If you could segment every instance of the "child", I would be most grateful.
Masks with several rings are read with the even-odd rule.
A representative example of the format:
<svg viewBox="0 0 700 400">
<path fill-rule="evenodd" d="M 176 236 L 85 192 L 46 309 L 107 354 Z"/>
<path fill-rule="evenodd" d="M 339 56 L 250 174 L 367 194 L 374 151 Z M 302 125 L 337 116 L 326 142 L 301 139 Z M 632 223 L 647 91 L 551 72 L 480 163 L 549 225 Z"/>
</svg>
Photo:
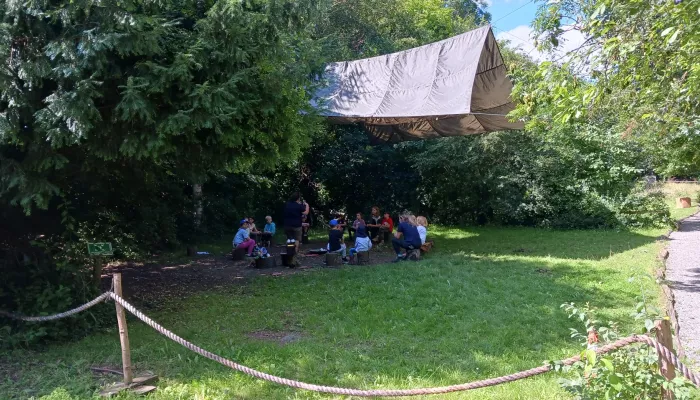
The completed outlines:
<svg viewBox="0 0 700 400">
<path fill-rule="evenodd" d="M 351 258 L 354 258 L 354 255 L 359 252 L 364 252 L 369 251 L 372 247 L 372 240 L 368 237 L 365 226 L 359 226 L 356 232 L 356 238 L 354 247 L 350 249 L 350 254 Z"/>
<path fill-rule="evenodd" d="M 309 242 L 308 235 L 310 227 L 310 219 L 309 215 L 302 215 L 302 244 L 306 244 Z"/>
<path fill-rule="evenodd" d="M 356 232 L 357 228 L 362 225 L 362 226 L 366 226 L 362 213 L 358 212 L 356 215 L 356 220 L 353 222 L 352 227 L 349 228 L 349 238 L 352 240 L 353 233 Z"/>
<path fill-rule="evenodd" d="M 389 213 L 384 213 L 384 217 L 381 221 L 382 242 L 390 242 L 390 235 L 393 231 L 394 225 L 393 221 Z"/>
<path fill-rule="evenodd" d="M 267 243 L 267 247 L 272 247 L 272 239 L 276 232 L 276 224 L 272 220 L 272 216 L 266 216 L 265 218 L 266 222 L 262 236 L 263 242 Z"/>
<path fill-rule="evenodd" d="M 337 221 L 339 226 L 342 228 L 344 234 L 347 226 L 346 221 L 344 214 L 340 213 L 337 213 L 335 218 Z"/>
<path fill-rule="evenodd" d="M 249 232 L 254 233 L 255 233 L 259 232 L 255 224 L 255 220 L 253 217 L 249 217 L 247 218 L 248 224 L 248 228 Z"/>
<path fill-rule="evenodd" d="M 346 246 L 343 241 L 343 231 L 338 222 L 336 219 L 330 221 L 329 225 L 330 225 L 332 229 L 329 233 L 329 239 L 327 247 L 329 253 L 339 253 L 344 261 L 342 262 L 347 262 L 346 251 Z"/>
<path fill-rule="evenodd" d="M 419 216 L 416 218 L 417 228 L 421 241 L 421 245 L 424 245 L 426 243 L 427 233 L 427 225 L 428 227 L 427 219 L 423 216 Z"/>
<path fill-rule="evenodd" d="M 234 238 L 233 243 L 233 247 L 236 249 L 241 248 L 247 250 L 247 255 L 252 258 L 252 253 L 255 246 L 255 241 L 250 238 L 249 228 L 248 219 L 244 219 L 240 221 L 240 227 Z"/>
<path fill-rule="evenodd" d="M 248 230 L 251 235 L 252 238 L 257 241 L 260 241 L 261 232 L 258 230 L 255 224 L 255 221 L 253 217 L 249 217 L 247 218 L 248 222 Z"/>
</svg>

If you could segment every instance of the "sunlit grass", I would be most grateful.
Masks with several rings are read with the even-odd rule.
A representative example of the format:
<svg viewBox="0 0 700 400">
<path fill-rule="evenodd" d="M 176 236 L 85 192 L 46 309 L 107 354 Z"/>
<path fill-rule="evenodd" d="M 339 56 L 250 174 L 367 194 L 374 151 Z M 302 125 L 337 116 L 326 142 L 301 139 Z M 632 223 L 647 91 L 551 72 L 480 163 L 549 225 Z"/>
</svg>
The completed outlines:
<svg viewBox="0 0 700 400">
<path fill-rule="evenodd" d="M 651 274 L 658 265 L 656 255 L 661 246 L 657 239 L 669 229 L 560 231 L 526 228 L 447 228 L 431 226 L 429 235 L 436 241 L 436 249 L 421 262 L 328 270 L 283 277 L 260 277 L 250 284 L 220 292 L 203 293 L 173 302 L 152 316 L 176 333 L 216 353 L 266 372 L 314 383 L 359 388 L 406 388 L 445 385 L 503 375 L 540 365 L 544 360 L 564 358 L 581 350 L 569 337 L 569 327 L 577 327 L 559 308 L 563 302 L 589 303 L 598 309 L 600 319 L 619 321 L 624 334 L 638 331 L 641 325 L 630 316 L 642 292 L 649 303 L 660 303 L 658 288 L 651 279 L 629 279 Z M 153 371 L 161 377 L 154 399 L 299 399 L 336 398 L 266 383 L 232 371 L 192 353 L 130 317 L 131 354 L 137 371 Z M 39 352 L 19 350 L 0 356 L 13 375 L 0 378 L 0 393 L 9 398 L 96 399 L 100 386 L 112 378 L 95 378 L 88 368 L 93 365 L 120 365 L 120 349 L 116 328 L 73 343 L 51 345 Z M 440 399 L 549 399 L 570 398 L 556 383 L 558 376 L 552 374 L 472 392 L 430 397 Z M 257 339 L 251 333 L 262 331 L 292 334 L 299 340 L 287 344 Z M 231 237 L 201 245 L 199 249 L 217 254 L 229 251 Z M 677 219 L 693 214 L 697 209 L 677 209 L 669 196 L 672 216 Z M 312 239 L 324 238 L 326 231 L 311 231 Z M 126 393 L 120 398 L 137 398 Z"/>
<path fill-rule="evenodd" d="M 430 235 L 436 240 L 436 250 L 421 262 L 319 271 L 309 274 L 280 277 L 261 277 L 247 286 L 197 295 L 180 301 L 153 316 L 176 333 L 216 353 L 270 373 L 321 384 L 367 388 L 403 388 L 451 384 L 497 376 L 540 365 L 544 360 L 568 357 L 581 349 L 569 337 L 569 327 L 575 326 L 559 308 L 565 302 L 589 303 L 598 308 L 601 319 L 620 321 L 625 333 L 632 333 L 638 325 L 629 315 L 643 290 L 650 302 L 658 301 L 657 289 L 651 280 L 627 281 L 632 276 L 651 273 L 657 265 L 658 237 L 665 229 L 637 231 L 556 231 L 525 228 L 431 228 Z M 261 382 L 208 361 L 165 339 L 136 320 L 130 318 L 132 357 L 138 371 L 152 370 L 162 378 L 152 399 L 242 399 L 333 398 Z M 96 397 L 100 382 L 89 372 L 89 365 L 120 365 L 118 334 L 115 329 L 74 343 L 50 346 L 41 352 L 16 351 L 8 356 L 18 371 L 16 378 L 0 381 L 0 392 L 15 398 L 46 395 L 61 387 L 74 398 Z M 557 376 L 551 374 L 498 387 L 434 398 L 496 399 L 568 398 L 556 383 Z M 293 332 L 301 339 L 285 345 L 249 337 L 251 331 Z"/>
</svg>

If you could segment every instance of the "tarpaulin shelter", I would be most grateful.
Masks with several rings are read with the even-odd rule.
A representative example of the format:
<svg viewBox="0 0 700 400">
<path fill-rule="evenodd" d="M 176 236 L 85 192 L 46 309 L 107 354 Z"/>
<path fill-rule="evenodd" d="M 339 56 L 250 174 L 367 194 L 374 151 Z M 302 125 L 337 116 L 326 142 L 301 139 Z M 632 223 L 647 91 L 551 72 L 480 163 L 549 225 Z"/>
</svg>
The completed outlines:
<svg viewBox="0 0 700 400">
<path fill-rule="evenodd" d="M 391 54 L 353 61 L 338 62 L 327 65 L 324 76 L 328 83 L 317 92 L 311 104 L 335 123 L 361 123 L 376 142 L 396 142 L 441 137 L 475 134 L 499 130 L 522 129 L 523 123 L 510 121 L 504 116 L 515 107 L 510 98 L 512 85 L 490 25 L 457 36 L 423 46 Z"/>
</svg>

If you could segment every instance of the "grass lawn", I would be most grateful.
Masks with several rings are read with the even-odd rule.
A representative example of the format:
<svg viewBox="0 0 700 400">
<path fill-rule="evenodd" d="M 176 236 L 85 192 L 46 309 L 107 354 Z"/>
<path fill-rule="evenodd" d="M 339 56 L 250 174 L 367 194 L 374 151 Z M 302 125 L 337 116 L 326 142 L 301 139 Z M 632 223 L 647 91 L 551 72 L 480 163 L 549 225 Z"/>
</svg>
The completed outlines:
<svg viewBox="0 0 700 400">
<path fill-rule="evenodd" d="M 555 231 L 526 228 L 431 229 L 430 234 L 436 241 L 436 250 L 421 262 L 327 270 L 282 277 L 261 277 L 247 285 L 188 297 L 151 316 L 168 328 L 207 349 L 259 370 L 313 383 L 361 388 L 406 388 L 452 384 L 501 375 L 541 365 L 544 360 L 565 358 L 581 350 L 569 336 L 569 327 L 580 328 L 559 309 L 564 302 L 589 303 L 599 309 L 600 319 L 620 321 L 624 334 L 633 332 L 641 326 L 629 316 L 643 289 L 651 303 L 659 300 L 657 287 L 649 280 L 629 282 L 630 277 L 651 272 L 657 265 L 658 238 L 666 229 L 626 231 Z M 334 398 L 254 380 L 192 353 L 130 317 L 129 332 L 135 369 L 153 371 L 162 378 L 152 399 L 281 399 Z M 0 377 L 0 398 L 50 397 L 54 399 L 93 398 L 99 390 L 100 383 L 90 372 L 89 365 L 120 365 L 119 339 L 116 329 L 72 343 L 51 345 L 39 352 L 19 350 L 1 356 L 14 368 L 12 376 Z M 557 375 L 550 374 L 483 390 L 431 397 L 438 399 L 544 399 L 569 398 L 557 385 Z M 264 338 L 276 332 L 299 340 L 285 344 Z M 697 209 L 673 210 L 676 219 L 692 213 Z"/>
</svg>

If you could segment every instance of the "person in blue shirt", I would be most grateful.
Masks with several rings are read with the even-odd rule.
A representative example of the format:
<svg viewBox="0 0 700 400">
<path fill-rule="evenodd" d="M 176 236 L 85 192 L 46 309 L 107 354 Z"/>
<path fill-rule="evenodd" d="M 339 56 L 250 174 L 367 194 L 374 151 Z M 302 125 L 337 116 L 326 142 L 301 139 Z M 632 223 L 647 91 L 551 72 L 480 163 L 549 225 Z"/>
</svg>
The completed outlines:
<svg viewBox="0 0 700 400">
<path fill-rule="evenodd" d="M 359 226 L 356 232 L 356 238 L 354 247 L 349 250 L 351 260 L 354 260 L 354 256 L 359 252 L 367 252 L 373 247 L 372 241 L 368 235 L 367 230 L 365 226 Z"/>
<path fill-rule="evenodd" d="M 332 229 L 329 233 L 329 238 L 327 248 L 329 253 L 336 253 L 340 254 L 344 262 L 348 261 L 346 257 L 346 251 L 347 247 L 343 241 L 343 230 L 336 219 L 330 221 L 329 225 L 330 225 Z"/>
<path fill-rule="evenodd" d="M 397 257 L 393 262 L 398 262 L 404 259 L 406 257 L 401 255 L 401 249 L 411 250 L 418 249 L 421 247 L 421 240 L 420 235 L 416 226 L 410 223 L 410 214 L 404 214 L 399 217 L 399 222 L 397 230 L 394 235 L 395 236 L 392 240 L 392 245 Z"/>
<path fill-rule="evenodd" d="M 272 216 L 266 216 L 266 222 L 262 236 L 262 241 L 268 245 L 268 247 L 272 246 L 272 238 L 276 232 L 276 224 L 272 220 Z"/>
<path fill-rule="evenodd" d="M 251 257 L 256 244 L 254 240 L 249 237 L 250 233 L 248 229 L 249 224 L 247 219 L 240 220 L 240 227 L 235 236 L 233 242 L 233 247 L 237 249 L 242 248 L 246 250 L 249 257 Z"/>
</svg>

